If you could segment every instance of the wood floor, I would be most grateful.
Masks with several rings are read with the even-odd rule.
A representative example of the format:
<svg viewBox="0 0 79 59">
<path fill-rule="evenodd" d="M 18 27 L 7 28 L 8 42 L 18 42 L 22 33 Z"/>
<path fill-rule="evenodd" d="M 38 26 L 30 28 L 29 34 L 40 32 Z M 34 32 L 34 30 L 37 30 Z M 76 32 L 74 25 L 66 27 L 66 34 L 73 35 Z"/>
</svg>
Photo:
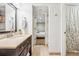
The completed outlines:
<svg viewBox="0 0 79 59">
<path fill-rule="evenodd" d="M 32 56 L 49 56 L 48 47 L 47 47 L 43 45 L 34 45 L 32 51 Z"/>
<path fill-rule="evenodd" d="M 36 44 L 32 46 L 32 56 L 60 56 L 60 53 L 49 53 L 48 46 L 48 44 L 45 44 L 45 38 L 37 38 L 36 43 Z"/>
<path fill-rule="evenodd" d="M 60 54 L 54 53 L 50 54 L 47 46 L 43 45 L 34 45 L 32 48 L 32 56 L 60 56 Z"/>
<path fill-rule="evenodd" d="M 36 45 L 45 45 L 45 39 L 36 39 Z"/>
</svg>

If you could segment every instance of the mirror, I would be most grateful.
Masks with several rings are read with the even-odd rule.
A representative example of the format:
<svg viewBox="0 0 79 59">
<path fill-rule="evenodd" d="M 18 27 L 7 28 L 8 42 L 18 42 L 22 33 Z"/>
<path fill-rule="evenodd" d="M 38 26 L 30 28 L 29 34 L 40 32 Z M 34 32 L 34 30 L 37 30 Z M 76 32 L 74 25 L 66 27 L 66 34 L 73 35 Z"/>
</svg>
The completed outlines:
<svg viewBox="0 0 79 59">
<path fill-rule="evenodd" d="M 11 3 L 6 3 L 8 4 L 4 3 L 0 3 L 0 32 L 4 32 L 17 31 L 17 8 Z"/>
<path fill-rule="evenodd" d="M 4 4 L 0 4 L 0 30 L 4 30 L 5 28 L 5 8 Z"/>
</svg>

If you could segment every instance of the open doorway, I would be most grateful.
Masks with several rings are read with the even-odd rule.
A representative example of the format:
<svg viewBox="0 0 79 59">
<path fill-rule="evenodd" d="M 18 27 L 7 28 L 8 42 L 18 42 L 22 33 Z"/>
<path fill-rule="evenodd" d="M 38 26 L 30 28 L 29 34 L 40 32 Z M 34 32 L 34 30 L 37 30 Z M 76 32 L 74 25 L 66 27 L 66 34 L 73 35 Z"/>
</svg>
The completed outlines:
<svg viewBox="0 0 79 59">
<path fill-rule="evenodd" d="M 34 6 L 33 4 L 33 40 L 34 38 L 33 44 L 38 45 L 43 45 L 47 44 L 47 40 L 48 34 L 47 35 L 48 31 L 48 7 L 46 6 Z"/>
<path fill-rule="evenodd" d="M 33 27 L 32 25 L 33 31 L 32 44 L 32 55 L 39 56 L 43 55 L 46 56 L 44 55 L 48 56 L 49 55 L 48 48 L 48 6 L 45 6 L 44 4 L 44 6 L 40 4 L 39 5 L 37 4 L 33 5 L 32 4 L 32 9 L 33 15 L 32 13 L 33 19 Z"/>
</svg>

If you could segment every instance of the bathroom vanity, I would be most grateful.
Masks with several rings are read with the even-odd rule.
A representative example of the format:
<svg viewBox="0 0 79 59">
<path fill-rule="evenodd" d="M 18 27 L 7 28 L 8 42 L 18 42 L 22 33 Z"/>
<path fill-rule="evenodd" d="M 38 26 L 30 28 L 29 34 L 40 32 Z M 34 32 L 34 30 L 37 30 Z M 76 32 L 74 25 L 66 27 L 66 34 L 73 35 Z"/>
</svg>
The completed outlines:
<svg viewBox="0 0 79 59">
<path fill-rule="evenodd" d="M 9 38 L 1 39 L 0 42 L 0 56 L 26 56 L 29 52 L 31 56 L 31 36 L 32 38 L 31 34 L 26 34 L 28 35 L 17 35 Z"/>
</svg>

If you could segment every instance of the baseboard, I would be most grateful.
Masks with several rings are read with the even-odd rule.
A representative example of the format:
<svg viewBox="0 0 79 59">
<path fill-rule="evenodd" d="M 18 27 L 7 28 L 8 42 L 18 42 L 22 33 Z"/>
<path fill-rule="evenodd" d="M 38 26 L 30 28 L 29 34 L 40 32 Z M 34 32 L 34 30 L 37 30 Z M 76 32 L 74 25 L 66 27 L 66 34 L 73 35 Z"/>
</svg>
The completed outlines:
<svg viewBox="0 0 79 59">
<path fill-rule="evenodd" d="M 49 55 L 53 55 L 51 56 L 55 55 L 60 56 L 62 54 L 59 52 L 50 52 Z"/>
<path fill-rule="evenodd" d="M 73 50 L 69 51 L 65 52 L 67 53 L 79 53 L 79 51 Z"/>
</svg>

